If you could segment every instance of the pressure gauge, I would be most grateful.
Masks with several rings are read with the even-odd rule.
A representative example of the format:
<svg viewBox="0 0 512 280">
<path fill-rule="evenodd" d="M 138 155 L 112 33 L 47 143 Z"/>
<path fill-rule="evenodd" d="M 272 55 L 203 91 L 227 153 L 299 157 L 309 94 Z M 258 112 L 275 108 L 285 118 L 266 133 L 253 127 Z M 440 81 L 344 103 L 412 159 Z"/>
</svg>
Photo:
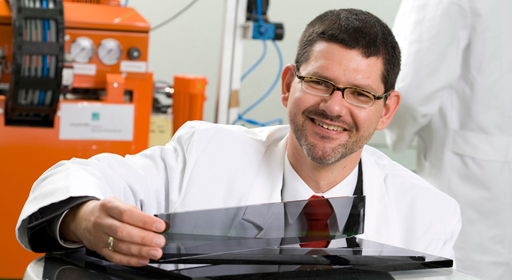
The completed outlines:
<svg viewBox="0 0 512 280">
<path fill-rule="evenodd" d="M 75 41 L 71 44 L 70 48 L 70 52 L 73 58 L 73 60 L 79 63 L 86 63 L 90 61 L 94 54 L 94 48 L 95 50 L 94 44 L 92 40 L 86 37 L 79 37 L 75 39 Z"/>
<path fill-rule="evenodd" d="M 97 51 L 99 60 L 104 64 L 107 65 L 112 65 L 116 64 L 119 60 L 121 56 L 122 52 L 122 49 L 120 44 L 117 40 L 108 38 L 110 39 L 106 39 L 102 40 L 99 46 Z"/>
</svg>

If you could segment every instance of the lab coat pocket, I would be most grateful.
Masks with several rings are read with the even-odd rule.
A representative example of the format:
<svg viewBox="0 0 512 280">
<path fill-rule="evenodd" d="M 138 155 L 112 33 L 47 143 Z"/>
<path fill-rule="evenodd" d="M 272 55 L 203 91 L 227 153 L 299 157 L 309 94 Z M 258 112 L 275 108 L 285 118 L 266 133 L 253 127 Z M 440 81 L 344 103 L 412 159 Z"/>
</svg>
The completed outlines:
<svg viewBox="0 0 512 280">
<path fill-rule="evenodd" d="M 456 130 L 453 132 L 452 145 L 452 151 L 457 154 L 485 160 L 502 161 L 512 161 L 512 138 L 497 136 L 493 136 L 472 132 L 460 130 Z"/>
</svg>

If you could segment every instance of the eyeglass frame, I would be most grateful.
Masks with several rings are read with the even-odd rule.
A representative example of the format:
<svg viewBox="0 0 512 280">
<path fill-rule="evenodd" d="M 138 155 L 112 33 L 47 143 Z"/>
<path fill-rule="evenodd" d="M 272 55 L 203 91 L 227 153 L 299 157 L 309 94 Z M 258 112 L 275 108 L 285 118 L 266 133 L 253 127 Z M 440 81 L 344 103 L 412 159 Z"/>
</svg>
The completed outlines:
<svg viewBox="0 0 512 280">
<path fill-rule="evenodd" d="M 306 91 L 312 94 L 319 96 L 323 96 L 325 97 L 330 96 L 336 91 L 340 91 L 344 100 L 351 104 L 362 107 L 367 107 L 365 108 L 371 107 L 374 105 L 376 100 L 381 100 L 388 96 L 393 90 L 391 90 L 388 92 L 381 95 L 377 95 L 369 91 L 360 88 L 354 87 L 340 87 L 333 83 L 333 82 L 320 78 L 309 76 L 303 76 L 299 74 L 297 69 L 295 66 L 295 74 L 298 79 L 301 80 L 302 88 Z M 308 90 L 304 89 L 304 82 L 303 84 L 305 78 L 310 79 L 318 80 L 329 84 L 332 85 L 333 88 L 330 94 L 326 95 L 321 95 L 317 93 L 312 92 Z M 372 104 L 367 106 L 359 104 L 354 103 L 346 99 L 344 93 L 346 89 L 353 89 L 364 92 L 370 94 L 373 98 Z"/>
</svg>

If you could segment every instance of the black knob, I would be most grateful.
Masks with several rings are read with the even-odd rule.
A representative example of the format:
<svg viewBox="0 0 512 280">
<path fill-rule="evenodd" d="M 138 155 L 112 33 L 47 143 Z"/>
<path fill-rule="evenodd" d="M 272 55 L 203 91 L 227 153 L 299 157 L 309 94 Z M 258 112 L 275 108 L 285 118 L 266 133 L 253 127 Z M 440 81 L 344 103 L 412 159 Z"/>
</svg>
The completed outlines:
<svg viewBox="0 0 512 280">
<path fill-rule="evenodd" d="M 141 54 L 140 50 L 136 47 L 132 47 L 130 48 L 129 48 L 128 52 L 128 56 L 131 60 L 135 60 L 139 58 L 140 58 Z"/>
<path fill-rule="evenodd" d="M 284 37 L 284 25 L 281 23 L 275 23 L 275 35 L 274 40 L 282 40 Z"/>
</svg>

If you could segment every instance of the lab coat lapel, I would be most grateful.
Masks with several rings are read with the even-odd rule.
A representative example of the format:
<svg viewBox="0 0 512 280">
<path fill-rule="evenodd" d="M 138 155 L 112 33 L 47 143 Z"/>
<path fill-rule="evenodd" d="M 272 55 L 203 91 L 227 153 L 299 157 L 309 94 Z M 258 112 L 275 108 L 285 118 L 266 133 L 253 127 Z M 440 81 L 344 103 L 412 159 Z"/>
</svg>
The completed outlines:
<svg viewBox="0 0 512 280">
<path fill-rule="evenodd" d="M 256 205 L 247 207 L 245 212 L 242 218 L 243 221 L 250 223 L 258 227 L 261 231 L 254 237 L 261 238 L 280 238 L 284 236 L 284 226 L 285 222 L 284 209 L 284 205 L 280 203 L 278 204 L 268 204 Z"/>
<path fill-rule="evenodd" d="M 286 136 L 279 141 L 269 144 L 258 167 L 256 178 L 249 197 L 249 204 L 257 204 L 281 202 L 282 200 L 281 193 L 283 180 L 284 158 L 286 151 Z M 256 207 L 249 207 L 243 216 L 243 220 L 259 226 L 262 230 L 258 236 L 259 237 L 263 236 L 268 237 L 270 233 L 266 233 L 265 229 L 270 227 L 274 230 L 280 227 L 284 235 L 284 211 L 281 206 L 280 211 L 274 208 L 263 211 Z M 278 219 L 283 218 L 283 220 Z"/>
<path fill-rule="evenodd" d="M 365 218 L 365 224 L 364 233 L 358 236 L 374 241 L 384 242 L 392 239 L 395 225 L 392 224 L 391 216 L 389 210 L 388 194 L 384 184 L 384 175 L 376 165 L 372 158 L 363 156 L 365 155 L 363 150 L 362 160 L 363 168 L 363 193 L 366 197 Z"/>
<path fill-rule="evenodd" d="M 284 158 L 286 151 L 286 146 L 287 136 L 274 143 L 269 144 L 265 152 L 257 169 L 257 174 L 249 197 L 248 204 L 257 204 L 273 202 L 281 202 L 282 200 L 281 193 L 283 181 L 284 167 Z"/>
<path fill-rule="evenodd" d="M 389 208 L 388 194 L 384 184 L 384 175 L 375 163 L 372 157 L 366 156 L 363 150 L 362 158 L 363 166 L 363 191 L 366 198 L 365 228 L 363 233 L 360 237 L 380 242 L 391 241 L 396 230 L 393 226 Z M 274 145 L 269 145 L 264 155 L 258 168 L 256 179 L 250 194 L 249 204 L 257 204 L 282 201 L 281 195 L 283 170 L 284 166 L 284 158 L 286 150 L 286 137 Z M 261 215 L 251 210 L 245 213 L 243 219 L 259 226 L 263 229 L 265 228 L 265 221 L 269 217 L 265 215 Z M 260 235 L 264 233 L 263 230 Z"/>
</svg>

